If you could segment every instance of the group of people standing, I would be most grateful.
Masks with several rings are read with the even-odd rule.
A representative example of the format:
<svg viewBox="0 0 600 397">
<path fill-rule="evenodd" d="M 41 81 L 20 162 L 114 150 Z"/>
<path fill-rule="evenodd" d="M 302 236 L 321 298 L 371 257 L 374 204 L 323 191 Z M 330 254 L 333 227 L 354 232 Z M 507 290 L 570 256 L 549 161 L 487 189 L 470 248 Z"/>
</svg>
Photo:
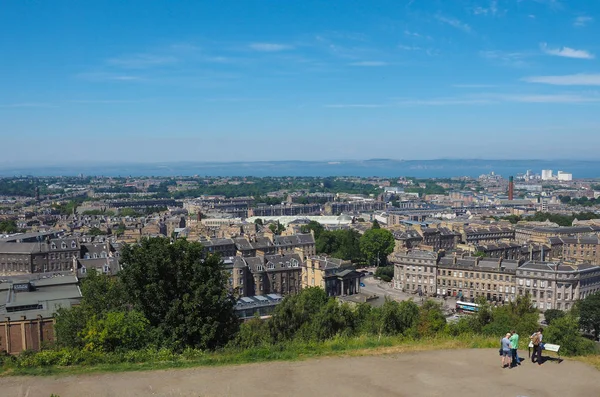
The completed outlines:
<svg viewBox="0 0 600 397">
<path fill-rule="evenodd" d="M 501 357 L 502 368 L 513 368 L 521 364 L 521 360 L 518 355 L 519 336 L 515 330 L 513 330 L 506 334 L 501 340 L 501 347 L 499 352 Z M 542 359 L 541 352 L 543 348 L 542 338 L 543 340 L 543 329 L 539 327 L 538 331 L 529 336 L 533 346 L 533 352 L 531 357 L 532 363 L 537 362 L 540 366 L 542 363 Z"/>
<path fill-rule="evenodd" d="M 515 330 L 511 330 L 513 331 L 507 333 L 501 341 L 501 347 L 500 352 L 502 364 L 502 368 L 512 368 L 518 365 L 521 365 L 520 360 L 518 356 L 519 336 Z"/>
</svg>

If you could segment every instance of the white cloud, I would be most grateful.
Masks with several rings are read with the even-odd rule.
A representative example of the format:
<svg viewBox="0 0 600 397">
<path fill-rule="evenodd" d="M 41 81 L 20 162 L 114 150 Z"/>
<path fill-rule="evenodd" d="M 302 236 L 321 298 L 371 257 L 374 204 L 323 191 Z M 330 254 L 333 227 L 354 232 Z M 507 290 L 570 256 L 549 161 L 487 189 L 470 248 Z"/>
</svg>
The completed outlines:
<svg viewBox="0 0 600 397">
<path fill-rule="evenodd" d="M 172 56 L 159 56 L 148 54 L 135 54 L 135 55 L 117 58 L 112 58 L 107 60 L 108 64 L 119 67 L 133 69 L 141 69 L 159 66 L 176 63 L 178 59 Z"/>
<path fill-rule="evenodd" d="M 576 27 L 585 27 L 588 23 L 593 22 L 594 19 L 592 17 L 586 16 L 580 16 L 576 18 L 573 24 Z"/>
<path fill-rule="evenodd" d="M 379 61 L 362 61 L 358 62 L 350 63 L 351 66 L 357 66 L 370 67 L 374 67 L 387 66 L 388 64 L 387 62 Z"/>
<path fill-rule="evenodd" d="M 471 33 L 472 31 L 471 27 L 467 24 L 457 19 L 453 18 L 446 17 L 441 15 L 436 15 L 435 18 L 441 22 L 450 25 L 450 26 L 463 31 L 467 33 Z"/>
<path fill-rule="evenodd" d="M 48 103 L 27 102 L 25 103 L 16 103 L 10 104 L 0 105 L 0 108 L 52 108 L 56 107 L 55 105 Z"/>
<path fill-rule="evenodd" d="M 473 14 L 478 15 L 488 15 L 495 16 L 499 13 L 498 4 L 497 0 L 492 0 L 487 8 L 479 6 L 472 9 Z"/>
<path fill-rule="evenodd" d="M 487 59 L 497 62 L 505 66 L 515 67 L 518 68 L 528 66 L 528 63 L 524 60 L 529 54 L 521 52 L 510 52 L 498 51 L 494 50 L 492 51 L 480 51 L 480 56 Z"/>
<path fill-rule="evenodd" d="M 143 79 L 138 76 L 118 74 L 113 73 L 95 72 L 90 73 L 81 73 L 75 76 L 81 79 L 93 81 L 134 81 L 140 81 Z"/>
<path fill-rule="evenodd" d="M 250 43 L 249 48 L 256 51 L 265 52 L 275 52 L 289 50 L 293 48 L 292 46 L 284 44 L 272 43 Z"/>
<path fill-rule="evenodd" d="M 596 95 L 587 95 L 589 96 L 574 94 L 552 94 L 548 95 L 502 95 L 498 97 L 499 99 L 510 102 L 535 103 L 575 103 L 596 102 L 600 101 L 600 97 Z"/>
<path fill-rule="evenodd" d="M 584 50 L 577 50 L 569 47 L 555 48 L 557 49 L 548 48 L 546 43 L 542 43 L 541 48 L 543 52 L 549 55 L 571 58 L 584 59 L 593 59 L 594 55 Z"/>
<path fill-rule="evenodd" d="M 389 106 L 390 105 L 380 104 L 333 104 L 331 105 L 325 105 L 326 108 L 380 108 Z"/>
<path fill-rule="evenodd" d="M 398 49 L 410 51 L 416 50 L 420 50 L 421 48 L 417 46 L 410 46 L 399 44 L 398 47 Z"/>
<path fill-rule="evenodd" d="M 600 86 L 600 74 L 585 74 L 580 74 L 564 75 L 536 76 L 532 76 L 521 79 L 527 82 L 534 83 L 538 83 L 554 85 L 558 85 L 569 86 L 573 85 L 586 86 Z"/>
<path fill-rule="evenodd" d="M 490 88 L 497 87 L 497 85 L 487 84 L 455 84 L 451 86 L 457 88 Z"/>
</svg>

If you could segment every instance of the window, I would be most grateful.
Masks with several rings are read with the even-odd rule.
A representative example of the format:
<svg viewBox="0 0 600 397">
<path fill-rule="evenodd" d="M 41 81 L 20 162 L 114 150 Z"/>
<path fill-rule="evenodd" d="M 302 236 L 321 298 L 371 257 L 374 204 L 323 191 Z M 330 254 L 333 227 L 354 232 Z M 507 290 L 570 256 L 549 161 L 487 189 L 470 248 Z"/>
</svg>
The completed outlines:
<svg viewBox="0 0 600 397">
<path fill-rule="evenodd" d="M 67 244 L 64 242 L 62 242 L 61 247 L 62 249 L 66 249 L 67 248 Z"/>
<path fill-rule="evenodd" d="M 53 241 L 51 244 L 51 249 L 56 249 L 56 245 Z"/>
</svg>

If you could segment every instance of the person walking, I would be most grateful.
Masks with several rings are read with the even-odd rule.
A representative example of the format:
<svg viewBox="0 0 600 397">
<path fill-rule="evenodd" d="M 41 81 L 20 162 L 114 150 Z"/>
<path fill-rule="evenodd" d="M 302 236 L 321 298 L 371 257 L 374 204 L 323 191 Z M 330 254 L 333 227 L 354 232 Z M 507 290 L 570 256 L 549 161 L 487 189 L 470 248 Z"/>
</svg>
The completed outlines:
<svg viewBox="0 0 600 397">
<path fill-rule="evenodd" d="M 538 365 L 542 365 L 542 355 L 541 355 L 543 335 L 543 329 L 539 327 L 538 331 L 531 335 L 530 339 L 531 339 L 533 346 L 533 352 L 531 358 L 532 363 L 535 363 L 537 358 Z"/>
<path fill-rule="evenodd" d="M 501 356 L 502 368 L 510 368 L 511 360 L 511 343 L 509 339 L 511 335 L 510 333 L 507 333 L 501 341 Z"/>
<path fill-rule="evenodd" d="M 522 365 L 520 363 L 520 359 L 518 356 L 519 336 L 515 330 L 511 330 L 511 335 L 509 339 L 511 344 L 511 351 L 512 367 L 514 367 L 518 365 Z"/>
</svg>

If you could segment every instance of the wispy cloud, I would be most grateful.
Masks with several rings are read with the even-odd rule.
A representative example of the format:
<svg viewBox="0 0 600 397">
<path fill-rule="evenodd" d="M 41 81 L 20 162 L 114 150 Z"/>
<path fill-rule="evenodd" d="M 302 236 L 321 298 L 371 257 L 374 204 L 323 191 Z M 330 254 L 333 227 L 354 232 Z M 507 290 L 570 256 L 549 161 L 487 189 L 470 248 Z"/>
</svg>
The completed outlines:
<svg viewBox="0 0 600 397">
<path fill-rule="evenodd" d="M 323 107 L 330 108 L 379 108 L 388 107 L 391 105 L 387 104 L 329 104 L 331 105 L 326 105 Z"/>
<path fill-rule="evenodd" d="M 411 37 L 423 39 L 432 40 L 434 39 L 431 36 L 408 30 L 404 30 L 404 34 Z"/>
<path fill-rule="evenodd" d="M 489 104 L 494 102 L 489 99 L 480 98 L 459 98 L 446 97 L 442 98 L 420 99 L 411 99 L 401 100 L 395 103 L 400 106 L 405 105 L 434 106 L 442 106 L 465 105 L 474 105 Z"/>
<path fill-rule="evenodd" d="M 586 16 L 579 16 L 575 18 L 573 25 L 576 27 L 584 27 L 589 23 L 593 22 L 594 19 L 592 17 Z"/>
<path fill-rule="evenodd" d="M 76 75 L 77 78 L 92 81 L 111 81 L 134 82 L 143 81 L 141 77 L 134 75 L 123 74 L 103 72 L 91 72 L 89 73 L 80 73 Z"/>
<path fill-rule="evenodd" d="M 376 67 L 387 66 L 388 64 L 387 62 L 381 61 L 362 61 L 358 62 L 354 62 L 349 64 L 352 66 L 371 67 Z"/>
<path fill-rule="evenodd" d="M 55 105 L 50 103 L 30 102 L 25 102 L 23 103 L 1 104 L 0 103 L 0 108 L 51 108 L 58 107 Z"/>
<path fill-rule="evenodd" d="M 439 14 L 435 16 L 437 20 L 448 25 L 452 27 L 463 31 L 467 33 L 472 33 L 472 28 L 467 24 L 455 18 L 447 17 Z"/>
<path fill-rule="evenodd" d="M 68 101 L 69 103 L 86 104 L 118 104 L 135 103 L 139 103 L 144 101 L 140 100 L 127 100 L 117 99 L 101 100 L 97 100 L 94 99 L 90 100 L 72 100 Z"/>
<path fill-rule="evenodd" d="M 552 85 L 571 86 L 600 86 L 600 74 L 585 74 L 562 75 L 534 76 L 526 77 L 521 80 L 532 83 L 539 83 Z"/>
<path fill-rule="evenodd" d="M 548 47 L 546 43 L 542 43 L 540 46 L 543 52 L 549 55 L 564 57 L 570 58 L 585 59 L 593 59 L 594 55 L 584 50 L 578 50 L 568 47 L 557 48 L 553 49 Z"/>
<path fill-rule="evenodd" d="M 398 49 L 410 51 L 414 51 L 421 50 L 421 48 L 417 46 L 411 46 L 399 44 L 398 47 Z"/>
<path fill-rule="evenodd" d="M 566 104 L 571 103 L 577 103 L 596 102 L 600 101 L 600 96 L 596 95 L 565 94 L 532 95 L 524 95 L 521 94 L 517 95 L 502 95 L 498 96 L 499 99 L 505 101 L 510 102 L 533 103 L 562 103 Z"/>
<path fill-rule="evenodd" d="M 561 1 L 557 0 L 533 0 L 534 2 L 545 5 L 549 7 L 554 10 L 558 10 L 563 8 Z M 520 0 L 518 1 L 522 1 L 524 0 Z"/>
<path fill-rule="evenodd" d="M 487 92 L 474 94 L 446 97 L 420 98 L 392 98 L 389 102 L 361 104 L 341 104 L 325 105 L 326 108 L 363 108 L 367 109 L 372 108 L 395 108 L 409 106 L 470 106 L 508 103 L 553 104 L 571 104 L 600 102 L 600 95 L 597 93 L 587 93 L 583 94 L 575 93 L 543 94 L 526 94 L 520 93 L 516 94 L 488 93 Z"/>
<path fill-rule="evenodd" d="M 494 16 L 504 13 L 499 10 L 497 0 L 494 0 L 490 1 L 489 6 L 487 7 L 478 6 L 472 9 L 472 13 L 475 15 L 481 15 L 488 16 L 486 15 Z"/>
<path fill-rule="evenodd" d="M 451 86 L 457 88 L 471 88 L 475 89 L 480 88 L 492 88 L 497 87 L 497 85 L 489 84 L 455 84 Z"/>
<path fill-rule="evenodd" d="M 288 50 L 293 49 L 293 46 L 285 44 L 273 43 L 251 43 L 248 47 L 253 50 L 255 51 L 264 52 L 276 52 Z"/>
<path fill-rule="evenodd" d="M 134 55 L 122 57 L 108 59 L 107 62 L 109 65 L 129 69 L 142 69 L 166 65 L 175 63 L 179 60 L 172 56 L 160 56 L 149 54 L 134 54 Z"/>
<path fill-rule="evenodd" d="M 497 62 L 505 66 L 515 67 L 518 68 L 528 66 L 528 64 L 525 60 L 530 54 L 522 52 L 509 52 L 493 50 L 494 51 L 480 51 L 480 56 L 487 59 L 492 61 Z"/>
</svg>

